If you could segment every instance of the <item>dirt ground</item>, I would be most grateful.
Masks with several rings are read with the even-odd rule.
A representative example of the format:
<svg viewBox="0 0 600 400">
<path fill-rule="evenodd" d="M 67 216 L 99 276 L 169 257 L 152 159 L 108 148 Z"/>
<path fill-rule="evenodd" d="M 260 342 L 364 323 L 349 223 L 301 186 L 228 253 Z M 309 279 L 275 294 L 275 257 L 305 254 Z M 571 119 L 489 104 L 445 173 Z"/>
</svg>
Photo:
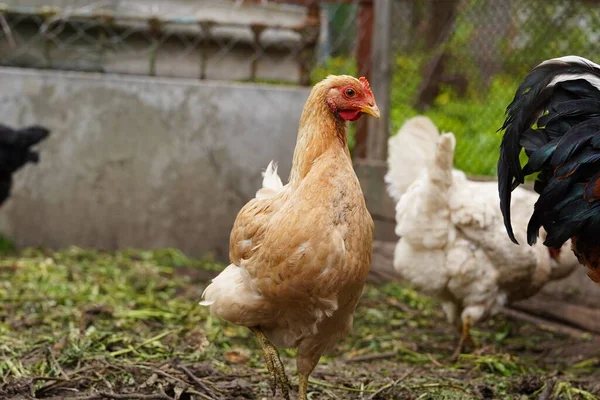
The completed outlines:
<svg viewBox="0 0 600 400">
<path fill-rule="evenodd" d="M 0 399 L 254 399 L 271 398 L 266 372 L 257 343 L 247 330 L 210 317 L 197 303 L 205 285 L 221 266 L 206 260 L 190 260 L 175 250 L 104 253 L 73 248 L 62 252 L 28 250 L 0 258 Z M 398 283 L 379 286 L 367 285 L 357 312 L 353 333 L 330 354 L 324 356 L 311 378 L 310 399 L 596 399 L 600 394 L 600 349 L 598 338 L 589 336 L 574 338 L 555 333 L 545 328 L 500 315 L 474 328 L 473 335 L 480 347 L 469 350 L 453 363 L 448 360 L 458 340 L 458 334 L 446 322 L 437 303 Z M 293 385 L 297 384 L 293 351 L 283 351 L 282 356 Z"/>
</svg>

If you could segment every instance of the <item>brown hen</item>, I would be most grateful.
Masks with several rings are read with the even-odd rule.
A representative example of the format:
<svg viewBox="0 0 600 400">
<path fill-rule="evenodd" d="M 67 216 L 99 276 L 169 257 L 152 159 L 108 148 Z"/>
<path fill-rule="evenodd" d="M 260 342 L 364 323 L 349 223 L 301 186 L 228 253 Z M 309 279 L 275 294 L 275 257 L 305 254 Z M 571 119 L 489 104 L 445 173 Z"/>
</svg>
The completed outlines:
<svg viewBox="0 0 600 400">
<path fill-rule="evenodd" d="M 289 182 L 277 192 L 250 200 L 238 214 L 230 236 L 230 264 L 204 291 L 202 304 L 210 306 L 211 314 L 239 325 L 247 326 L 256 336 L 263 350 L 274 394 L 279 386 L 285 398 L 289 398 L 289 384 L 277 348 L 297 348 L 297 367 L 299 378 L 299 399 L 306 399 L 308 379 L 323 353 L 334 346 L 351 329 L 353 317 L 370 265 L 374 225 L 366 206 L 359 182 L 353 168 L 347 144 L 346 121 L 355 121 L 364 113 L 379 118 L 379 111 L 366 79 L 347 76 L 330 76 L 313 87 L 302 114 Z"/>
</svg>

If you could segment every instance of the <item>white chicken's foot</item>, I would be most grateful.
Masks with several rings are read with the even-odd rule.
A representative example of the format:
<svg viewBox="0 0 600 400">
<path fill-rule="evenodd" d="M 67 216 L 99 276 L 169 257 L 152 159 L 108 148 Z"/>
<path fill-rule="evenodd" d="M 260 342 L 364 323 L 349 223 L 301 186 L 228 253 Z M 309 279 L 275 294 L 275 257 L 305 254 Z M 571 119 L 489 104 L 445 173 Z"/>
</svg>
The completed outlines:
<svg viewBox="0 0 600 400">
<path fill-rule="evenodd" d="M 289 390 L 291 386 L 287 377 L 284 366 L 281 360 L 277 349 L 269 340 L 259 327 L 249 327 L 250 331 L 255 335 L 263 351 L 263 354 L 266 365 L 269 372 L 270 380 L 270 386 L 274 395 L 276 394 L 278 385 L 280 387 L 282 396 L 287 400 L 289 400 Z"/>
</svg>

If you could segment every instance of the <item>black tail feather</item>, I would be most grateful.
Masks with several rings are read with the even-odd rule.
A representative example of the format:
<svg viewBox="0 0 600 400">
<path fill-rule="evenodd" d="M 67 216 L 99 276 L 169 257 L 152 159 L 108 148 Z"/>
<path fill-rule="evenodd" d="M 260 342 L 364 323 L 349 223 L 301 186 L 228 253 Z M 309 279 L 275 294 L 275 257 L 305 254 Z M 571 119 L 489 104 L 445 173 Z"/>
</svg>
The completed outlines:
<svg viewBox="0 0 600 400">
<path fill-rule="evenodd" d="M 511 224 L 510 211 L 511 191 L 524 181 L 526 175 L 539 173 L 534 188 L 540 195 L 528 227 L 527 238 L 529 244 L 535 243 L 542 225 L 548 233 L 546 242 L 557 248 L 576 232 L 589 228 L 589 220 L 600 208 L 597 202 L 588 202 L 583 199 L 583 191 L 578 185 L 586 182 L 600 167 L 600 66 L 582 58 L 572 56 L 546 61 L 537 67 L 523 80 L 506 112 L 506 119 L 501 129 L 505 131 L 501 144 L 498 171 L 500 205 L 508 235 L 517 244 Z M 525 166 L 521 167 L 519 156 L 523 148 L 529 159 Z"/>
</svg>

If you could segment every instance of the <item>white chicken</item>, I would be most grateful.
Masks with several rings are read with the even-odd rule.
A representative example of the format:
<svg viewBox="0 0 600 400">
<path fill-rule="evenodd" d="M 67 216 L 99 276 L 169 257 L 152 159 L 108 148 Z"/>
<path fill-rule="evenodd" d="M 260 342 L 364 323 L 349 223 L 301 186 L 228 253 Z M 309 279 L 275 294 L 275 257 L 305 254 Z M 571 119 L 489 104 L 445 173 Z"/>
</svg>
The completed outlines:
<svg viewBox="0 0 600 400">
<path fill-rule="evenodd" d="M 532 247 L 515 245 L 507 238 L 501 213 L 498 207 L 497 183 L 469 181 L 463 172 L 453 168 L 455 138 L 452 133 L 438 134 L 436 126 L 425 117 L 417 117 L 406 122 L 398 134 L 389 140 L 388 172 L 386 178 L 389 194 L 398 200 L 396 207 L 396 233 L 400 238 L 394 253 L 394 267 L 406 280 L 421 290 L 439 299 L 449 322 L 457 325 L 462 336 L 452 359 L 457 358 L 465 341 L 473 342 L 469 334 L 470 326 L 496 313 L 507 303 L 532 296 L 551 280 L 561 279 L 571 273 L 578 264 L 577 259 L 569 249 L 570 243 L 563 245 L 564 251 L 549 249 L 540 243 Z M 518 188 L 513 192 L 512 213 L 517 232 L 524 232 L 538 195 L 525 189 Z"/>
</svg>

